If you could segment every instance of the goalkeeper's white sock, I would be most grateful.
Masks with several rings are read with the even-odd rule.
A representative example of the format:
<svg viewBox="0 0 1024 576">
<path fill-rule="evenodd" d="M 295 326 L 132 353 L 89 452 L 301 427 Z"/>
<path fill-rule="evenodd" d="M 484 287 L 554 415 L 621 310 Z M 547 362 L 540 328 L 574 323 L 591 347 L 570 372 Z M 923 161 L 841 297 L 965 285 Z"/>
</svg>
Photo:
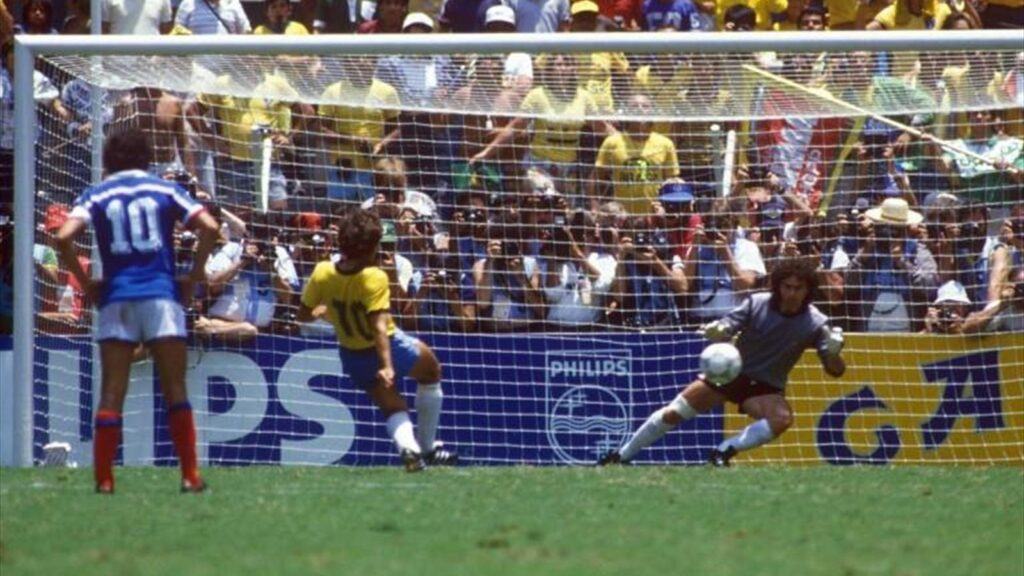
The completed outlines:
<svg viewBox="0 0 1024 576">
<path fill-rule="evenodd" d="M 649 417 L 620 450 L 620 456 L 622 461 L 629 461 L 641 450 L 652 444 L 663 436 L 675 426 L 667 424 L 663 420 L 663 413 L 665 408 L 653 412 Z"/>
<path fill-rule="evenodd" d="M 423 450 L 429 452 L 433 450 L 443 401 L 443 392 L 439 383 L 427 385 L 418 385 L 415 406 L 417 414 L 416 438 Z"/>
<path fill-rule="evenodd" d="M 386 423 L 387 429 L 389 434 L 393 439 L 399 450 L 410 450 L 417 453 L 421 453 L 420 447 L 416 440 L 412 424 L 407 411 L 401 411 L 393 414 L 387 418 Z"/>
<path fill-rule="evenodd" d="M 776 438 L 770 427 L 767 419 L 761 419 L 749 425 L 737 435 L 727 439 L 720 444 L 718 450 L 724 452 L 730 447 L 734 448 L 738 451 L 748 450 L 762 445 Z"/>
</svg>

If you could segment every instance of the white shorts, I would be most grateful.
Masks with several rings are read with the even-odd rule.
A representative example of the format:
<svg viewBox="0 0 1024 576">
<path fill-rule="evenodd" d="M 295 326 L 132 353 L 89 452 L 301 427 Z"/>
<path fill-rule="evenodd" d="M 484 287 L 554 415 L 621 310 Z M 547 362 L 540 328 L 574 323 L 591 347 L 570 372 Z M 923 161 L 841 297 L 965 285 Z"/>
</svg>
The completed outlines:
<svg viewBox="0 0 1024 576">
<path fill-rule="evenodd" d="M 153 340 L 167 338 L 185 338 L 187 334 L 184 310 L 178 301 L 168 299 L 151 299 L 135 301 L 123 301 L 110 303 L 103 307 L 99 312 L 97 341 L 113 340 L 129 342 L 149 342 Z"/>
</svg>

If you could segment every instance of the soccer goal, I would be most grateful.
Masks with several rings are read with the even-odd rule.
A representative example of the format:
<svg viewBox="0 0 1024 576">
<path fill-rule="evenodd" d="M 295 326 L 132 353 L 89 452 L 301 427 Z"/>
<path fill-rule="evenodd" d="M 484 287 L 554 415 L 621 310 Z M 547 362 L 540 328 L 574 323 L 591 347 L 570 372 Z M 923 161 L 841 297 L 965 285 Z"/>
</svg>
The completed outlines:
<svg viewBox="0 0 1024 576">
<path fill-rule="evenodd" d="M 796 33 L 477 35 L 307 37 L 68 38 L 19 36 L 16 40 L 15 342 L 12 414 L 2 431 L 13 436 L 12 465 L 39 463 L 48 442 L 70 443 L 72 460 L 88 466 L 100 377 L 91 314 L 79 288 L 54 264 L 50 239 L 83 187 L 100 177 L 103 136 L 132 125 L 152 135 L 152 173 L 179 182 L 221 219 L 223 241 L 207 269 L 212 282 L 191 296 L 188 382 L 204 464 L 386 465 L 396 458 L 376 408 L 343 375 L 332 327 L 294 321 L 303 285 L 316 262 L 334 257 L 335 217 L 357 204 L 375 209 L 385 222 L 380 261 L 391 281 L 392 312 L 398 325 L 434 348 L 443 365 L 444 402 L 439 437 L 471 465 L 583 465 L 614 447 L 697 376 L 701 325 L 720 317 L 754 291 L 770 289 L 770 271 L 784 258 L 819 263 L 818 308 L 846 331 L 845 376 L 827 377 L 811 349 L 791 372 L 785 393 L 796 415 L 791 429 L 770 445 L 738 456 L 737 463 L 1010 464 L 1024 463 L 1023 200 L 1024 58 L 1016 32 Z M 142 348 L 132 370 L 121 459 L 125 464 L 170 465 L 174 458 L 152 364 Z M 684 424 L 635 458 L 641 464 L 695 464 L 748 421 L 731 404 Z M 195 238 L 177 235 L 179 264 L 187 267 Z M 82 244 L 79 258 L 93 261 L 93 245 Z"/>
</svg>

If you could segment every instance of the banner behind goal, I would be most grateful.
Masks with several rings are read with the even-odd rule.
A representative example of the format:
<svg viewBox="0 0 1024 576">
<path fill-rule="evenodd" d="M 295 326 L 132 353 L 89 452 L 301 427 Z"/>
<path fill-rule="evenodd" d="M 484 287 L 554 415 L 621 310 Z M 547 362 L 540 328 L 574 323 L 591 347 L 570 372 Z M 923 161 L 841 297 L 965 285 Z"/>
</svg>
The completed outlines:
<svg viewBox="0 0 1024 576">
<path fill-rule="evenodd" d="M 371 207 L 386 221 L 381 264 L 389 274 L 395 322 L 433 347 L 444 366 L 445 403 L 439 437 L 475 464 L 588 464 L 623 439 L 694 377 L 703 341 L 696 328 L 723 315 L 752 291 L 767 289 L 767 276 L 781 258 L 804 258 L 819 264 L 818 307 L 848 333 L 846 376 L 831 380 L 810 351 L 792 374 L 786 393 L 798 416 L 792 430 L 765 449 L 742 455 L 745 462 L 1024 463 L 1024 307 L 1022 183 L 1024 179 L 1024 56 L 1010 34 L 953 34 L 943 43 L 924 35 L 777 35 L 769 42 L 760 34 L 556 36 L 528 44 L 520 37 L 288 41 L 161 40 L 153 45 L 82 42 L 78 48 L 35 39 L 34 138 L 18 133 L 23 152 L 34 146 L 34 169 L 16 193 L 18 231 L 36 260 L 18 303 L 16 373 L 22 464 L 39 459 L 46 442 L 70 442 L 75 461 L 88 463 L 99 377 L 91 314 L 79 289 L 53 261 L 52 234 L 93 174 L 97 136 L 133 126 L 150 132 L 156 153 L 151 173 L 178 182 L 211 208 L 222 222 L 222 242 L 207 270 L 212 281 L 190 300 L 189 384 L 203 456 L 211 464 L 388 464 L 395 456 L 380 418 L 361 391 L 344 378 L 330 325 L 296 323 L 297 300 L 314 265 L 335 255 L 336 216 L 356 205 Z M 125 413 L 124 462 L 168 464 L 173 458 L 151 362 L 140 352 Z M 694 463 L 745 422 L 731 407 L 699 418 L 640 455 L 642 463 Z M 176 239 L 180 266 L 187 268 L 195 239 L 183 232 Z M 82 244 L 79 257 L 92 260 L 92 245 Z"/>
</svg>

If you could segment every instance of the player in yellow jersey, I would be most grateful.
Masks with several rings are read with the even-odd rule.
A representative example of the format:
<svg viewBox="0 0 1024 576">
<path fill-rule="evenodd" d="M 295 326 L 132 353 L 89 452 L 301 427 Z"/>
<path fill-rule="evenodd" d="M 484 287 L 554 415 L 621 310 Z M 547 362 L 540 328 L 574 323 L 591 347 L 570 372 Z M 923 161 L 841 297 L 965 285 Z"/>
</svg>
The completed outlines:
<svg viewBox="0 0 1024 576">
<path fill-rule="evenodd" d="M 377 264 L 379 243 L 382 236 L 381 222 L 374 212 L 356 208 L 343 217 L 339 227 L 338 246 L 343 256 L 339 262 L 323 261 L 317 265 L 302 294 L 298 317 L 304 323 L 323 317 L 334 326 L 338 339 L 343 370 L 357 386 L 363 388 L 385 416 L 387 429 L 398 449 L 406 470 L 410 472 L 420 471 L 427 465 L 455 465 L 458 456 L 446 450 L 435 440 L 443 397 L 440 384 L 441 367 L 434 353 L 427 345 L 397 329 L 390 314 L 390 293 L 388 276 Z M 406 402 L 395 385 L 406 375 L 417 381 L 416 405 L 418 425 L 414 431 Z"/>
</svg>

